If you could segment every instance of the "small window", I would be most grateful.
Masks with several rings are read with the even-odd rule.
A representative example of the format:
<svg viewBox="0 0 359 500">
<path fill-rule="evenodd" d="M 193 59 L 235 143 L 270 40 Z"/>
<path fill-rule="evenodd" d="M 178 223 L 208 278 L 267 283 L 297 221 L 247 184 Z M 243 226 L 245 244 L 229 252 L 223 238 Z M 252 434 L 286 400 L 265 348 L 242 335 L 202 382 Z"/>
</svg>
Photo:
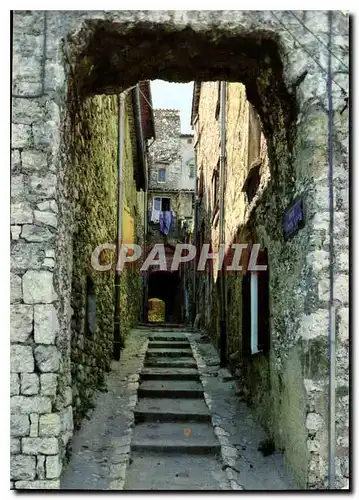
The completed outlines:
<svg viewBox="0 0 359 500">
<path fill-rule="evenodd" d="M 188 138 L 190 139 L 187 139 L 187 143 L 190 144 L 192 144 L 192 138 Z"/>
<path fill-rule="evenodd" d="M 153 206 L 154 210 L 159 211 L 161 210 L 161 197 L 155 197 L 153 200 Z"/>
<path fill-rule="evenodd" d="M 165 183 L 166 181 L 166 169 L 162 167 L 158 169 L 158 182 Z"/>
<path fill-rule="evenodd" d="M 191 178 L 191 179 L 195 177 L 195 165 L 191 164 L 189 166 L 189 178 Z"/>
</svg>

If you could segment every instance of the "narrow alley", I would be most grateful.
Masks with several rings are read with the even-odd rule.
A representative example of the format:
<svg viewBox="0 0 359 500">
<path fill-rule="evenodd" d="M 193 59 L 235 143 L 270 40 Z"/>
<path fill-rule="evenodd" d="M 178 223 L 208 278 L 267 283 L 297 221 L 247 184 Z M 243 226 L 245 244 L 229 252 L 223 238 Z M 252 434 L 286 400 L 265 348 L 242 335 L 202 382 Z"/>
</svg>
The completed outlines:
<svg viewBox="0 0 359 500">
<path fill-rule="evenodd" d="M 60 489 L 149 490 L 285 490 L 296 488 L 292 478 L 284 466 L 282 455 L 276 451 L 267 455 L 262 449 L 269 437 L 256 422 L 249 408 L 238 399 L 236 386 L 228 370 L 219 368 L 218 354 L 210 343 L 201 341 L 200 334 L 192 333 L 182 327 L 144 325 L 132 331 L 120 362 L 113 362 L 111 371 L 107 378 L 107 391 L 99 394 L 95 401 L 95 407 L 72 442 L 71 458 L 63 473 Z"/>
<path fill-rule="evenodd" d="M 10 346 L 10 490 L 230 491 L 321 490 L 350 489 L 350 280 L 349 113 L 350 13 L 343 11 L 170 10 L 18 11 L 11 12 L 12 56 Z"/>
</svg>

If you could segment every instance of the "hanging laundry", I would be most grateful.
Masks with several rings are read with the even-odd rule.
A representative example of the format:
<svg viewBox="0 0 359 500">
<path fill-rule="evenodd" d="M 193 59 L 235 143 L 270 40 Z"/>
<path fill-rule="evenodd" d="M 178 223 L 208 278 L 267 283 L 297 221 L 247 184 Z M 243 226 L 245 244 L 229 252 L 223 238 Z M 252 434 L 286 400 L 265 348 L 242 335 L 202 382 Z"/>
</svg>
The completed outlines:
<svg viewBox="0 0 359 500">
<path fill-rule="evenodd" d="M 158 223 L 160 219 L 161 207 L 161 199 L 159 198 L 154 198 L 152 211 L 151 218 L 151 222 L 156 223 Z"/>
<path fill-rule="evenodd" d="M 171 212 L 169 211 L 165 211 L 160 213 L 160 219 L 159 217 L 160 227 L 161 234 L 168 235 L 169 232 L 171 227 Z"/>
</svg>

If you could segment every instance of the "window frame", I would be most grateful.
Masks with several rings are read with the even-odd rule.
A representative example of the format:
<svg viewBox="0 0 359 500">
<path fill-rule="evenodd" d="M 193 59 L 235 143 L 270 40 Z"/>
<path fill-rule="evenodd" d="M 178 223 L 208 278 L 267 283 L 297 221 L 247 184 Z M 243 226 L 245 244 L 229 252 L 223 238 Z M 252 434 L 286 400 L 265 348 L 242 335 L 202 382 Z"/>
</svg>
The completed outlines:
<svg viewBox="0 0 359 500">
<path fill-rule="evenodd" d="M 161 184 L 163 184 L 167 182 L 167 168 L 162 166 L 157 169 L 157 182 Z M 160 170 L 163 170 L 165 175 L 164 174 L 165 180 L 160 180 Z"/>
</svg>

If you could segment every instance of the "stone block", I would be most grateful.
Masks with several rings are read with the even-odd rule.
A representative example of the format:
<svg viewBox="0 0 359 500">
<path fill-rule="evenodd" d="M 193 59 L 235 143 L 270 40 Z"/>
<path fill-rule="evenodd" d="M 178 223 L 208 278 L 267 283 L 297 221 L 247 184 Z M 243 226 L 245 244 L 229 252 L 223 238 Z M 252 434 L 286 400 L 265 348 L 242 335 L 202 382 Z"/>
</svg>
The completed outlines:
<svg viewBox="0 0 359 500">
<path fill-rule="evenodd" d="M 13 123 L 27 124 L 38 123 L 44 121 L 44 110 L 39 101 L 35 99 L 13 98 L 12 105 L 12 119 Z"/>
<path fill-rule="evenodd" d="M 14 172 L 19 172 L 21 169 L 21 158 L 20 151 L 15 149 L 14 148 L 11 152 L 11 170 Z"/>
<path fill-rule="evenodd" d="M 43 199 L 47 199 L 54 198 L 56 191 L 56 184 L 57 180 L 55 175 L 49 173 L 44 176 L 31 175 L 30 179 L 30 194 L 38 199 L 38 200 Z"/>
<path fill-rule="evenodd" d="M 35 478 L 36 470 L 35 472 L 36 464 L 36 458 L 31 456 L 19 455 L 14 455 L 16 456 L 11 456 L 10 461 L 10 472 L 12 480 L 32 480 Z"/>
<path fill-rule="evenodd" d="M 16 373 L 11 373 L 10 376 L 10 394 L 11 396 L 16 395 L 18 395 L 20 391 L 20 382 L 19 375 Z"/>
<path fill-rule="evenodd" d="M 27 241 L 32 242 L 41 242 L 50 241 L 54 236 L 52 232 L 46 227 L 37 225 L 24 225 L 21 233 L 21 237 Z"/>
<path fill-rule="evenodd" d="M 33 213 L 30 204 L 27 202 L 20 202 L 11 204 L 11 224 L 15 225 L 20 224 L 33 223 Z"/>
<path fill-rule="evenodd" d="M 316 432 L 322 429 L 324 425 L 324 421 L 322 417 L 319 414 L 315 413 L 309 413 L 307 414 L 306 423 L 306 427 L 309 431 Z"/>
<path fill-rule="evenodd" d="M 22 162 L 22 172 L 29 172 L 41 170 L 47 170 L 48 166 L 47 154 L 45 152 L 33 150 L 27 150 L 22 152 L 21 158 Z"/>
<path fill-rule="evenodd" d="M 46 478 L 49 479 L 56 479 L 60 477 L 62 469 L 62 463 L 59 455 L 56 455 L 52 456 L 47 456 L 46 459 Z"/>
<path fill-rule="evenodd" d="M 339 270 L 339 271 L 348 272 L 349 272 L 349 252 L 347 251 L 342 251 L 337 257 L 337 262 Z"/>
<path fill-rule="evenodd" d="M 58 375 L 54 373 L 45 373 L 40 375 L 41 393 L 41 394 L 46 395 L 56 395 L 57 383 L 57 379 Z"/>
<path fill-rule="evenodd" d="M 39 455 L 36 457 L 37 461 L 36 470 L 38 480 L 39 479 L 45 479 L 46 477 L 45 464 L 46 456 L 40 455 Z"/>
<path fill-rule="evenodd" d="M 12 225 L 11 228 L 11 240 L 14 241 L 18 240 L 19 239 L 22 228 L 21 226 Z"/>
<path fill-rule="evenodd" d="M 26 455 L 36 455 L 40 454 L 47 455 L 55 455 L 59 453 L 59 448 L 58 439 L 54 437 L 41 437 L 33 438 L 27 437 L 22 439 L 22 453 Z"/>
<path fill-rule="evenodd" d="M 24 177 L 22 173 L 18 175 L 11 175 L 11 201 L 14 202 L 18 202 L 23 201 L 26 196 L 25 189 L 24 181 Z"/>
<path fill-rule="evenodd" d="M 27 345 L 19 345 L 15 344 L 10 346 L 11 371 L 13 373 L 30 373 L 34 371 L 34 358 L 33 354 L 32 347 Z"/>
<path fill-rule="evenodd" d="M 10 308 L 10 336 L 11 342 L 26 342 L 31 334 L 33 329 L 33 318 L 34 314 L 32 305 L 20 304 L 13 304 Z"/>
<path fill-rule="evenodd" d="M 42 414 L 51 412 L 51 398 L 44 396 L 24 396 L 13 396 L 10 401 L 11 405 L 11 413 L 16 414 L 24 414 L 37 413 Z"/>
<path fill-rule="evenodd" d="M 54 344 L 56 336 L 59 330 L 59 325 L 56 311 L 53 305 L 34 305 L 34 334 L 35 342 L 41 344 Z"/>
<path fill-rule="evenodd" d="M 36 413 L 31 413 L 30 416 L 30 431 L 29 436 L 32 437 L 38 437 L 39 435 L 39 415 Z"/>
<path fill-rule="evenodd" d="M 34 214 L 35 218 L 35 222 L 39 222 L 46 225 L 56 228 L 57 226 L 57 215 L 52 212 L 39 211 L 35 210 Z"/>
<path fill-rule="evenodd" d="M 11 147 L 15 149 L 18 148 L 28 148 L 32 146 L 33 140 L 31 126 L 22 124 L 16 124 L 12 123 L 12 130 Z"/>
<path fill-rule="evenodd" d="M 59 144 L 60 134 L 59 136 L 58 124 L 54 121 L 47 121 L 41 124 L 36 124 L 32 126 L 35 147 L 43 148 L 52 149 L 55 144 Z"/>
<path fill-rule="evenodd" d="M 37 374 L 35 373 L 24 373 L 20 375 L 21 379 L 21 394 L 26 395 L 34 395 L 39 393 L 39 378 Z"/>
<path fill-rule="evenodd" d="M 72 406 L 69 406 L 60 411 L 60 415 L 61 427 L 62 432 L 68 431 L 72 432 L 74 427 L 73 422 L 73 413 Z"/>
<path fill-rule="evenodd" d="M 29 270 L 24 274 L 23 279 L 23 292 L 24 302 L 28 304 L 41 303 L 49 303 L 53 302 L 56 298 L 56 296 L 53 285 L 53 274 L 48 271 L 39 271 Z"/>
<path fill-rule="evenodd" d="M 43 245 L 38 243 L 27 243 L 20 241 L 11 245 L 11 269 L 15 271 L 26 271 L 29 269 L 35 270 L 36 269 L 40 269 L 44 258 L 44 254 Z"/>
<path fill-rule="evenodd" d="M 11 272 L 10 277 L 10 291 L 11 303 L 14 303 L 22 300 L 22 284 L 21 277 Z"/>
<path fill-rule="evenodd" d="M 60 487 L 60 480 L 37 480 L 33 481 L 19 481 L 15 482 L 15 489 L 20 490 L 26 489 L 43 490 L 58 490 Z"/>
<path fill-rule="evenodd" d="M 59 368 L 60 356 L 59 352 L 56 346 L 51 346 L 41 345 L 35 348 L 34 353 L 37 368 L 42 372 L 57 372 Z"/>
<path fill-rule="evenodd" d="M 53 413 L 40 416 L 39 427 L 39 434 L 41 437 L 46 436 L 58 436 L 61 430 L 61 426 L 60 415 L 57 413 Z"/>
<path fill-rule="evenodd" d="M 14 437 L 19 437 L 28 436 L 29 434 L 30 428 L 30 424 L 29 417 L 26 415 L 18 415 L 12 414 L 10 417 L 10 424 L 11 436 Z"/>
<path fill-rule="evenodd" d="M 20 439 L 11 437 L 10 440 L 10 453 L 12 454 L 16 454 L 20 453 L 21 449 L 20 443 Z"/>
</svg>

